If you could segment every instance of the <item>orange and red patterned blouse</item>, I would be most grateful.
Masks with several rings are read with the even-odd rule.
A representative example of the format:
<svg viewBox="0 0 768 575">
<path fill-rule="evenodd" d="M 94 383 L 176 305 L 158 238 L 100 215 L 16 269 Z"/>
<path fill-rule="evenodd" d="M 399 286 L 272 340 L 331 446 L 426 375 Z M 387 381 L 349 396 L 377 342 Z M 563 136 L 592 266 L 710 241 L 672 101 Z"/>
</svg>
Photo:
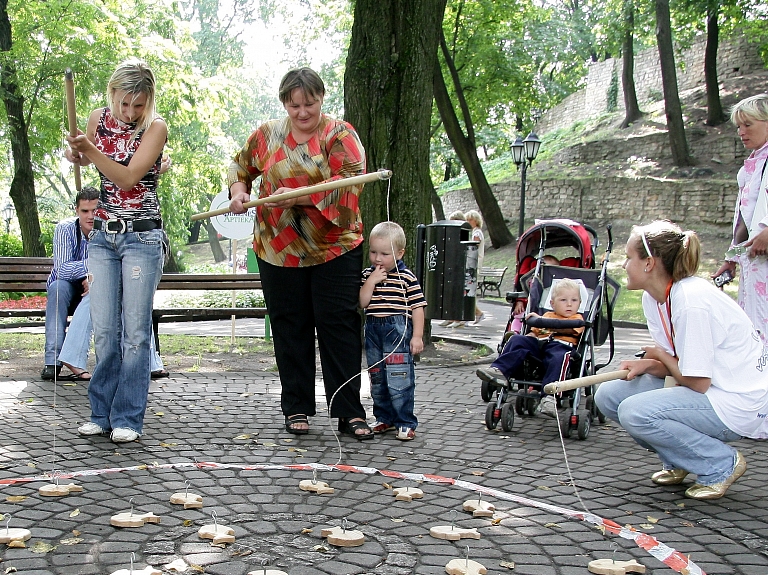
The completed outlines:
<svg viewBox="0 0 768 575">
<path fill-rule="evenodd" d="M 292 136 L 290 119 L 271 120 L 262 125 L 251 135 L 243 148 L 235 157 L 228 171 L 228 186 L 239 181 L 245 183 L 250 194 L 253 181 L 261 175 L 258 198 L 268 197 L 280 187 L 297 188 L 358 175 L 365 173 L 365 151 L 355 130 L 350 124 L 321 115 L 317 133 L 306 143 L 298 144 Z M 269 208 L 263 205 L 257 206 L 254 234 L 254 250 L 260 259 L 274 265 L 288 267 L 304 267 L 324 263 L 353 249 L 363 242 L 363 228 L 358 201 L 363 185 L 345 187 L 310 195 L 313 206 L 294 206 L 287 209 Z"/>
</svg>

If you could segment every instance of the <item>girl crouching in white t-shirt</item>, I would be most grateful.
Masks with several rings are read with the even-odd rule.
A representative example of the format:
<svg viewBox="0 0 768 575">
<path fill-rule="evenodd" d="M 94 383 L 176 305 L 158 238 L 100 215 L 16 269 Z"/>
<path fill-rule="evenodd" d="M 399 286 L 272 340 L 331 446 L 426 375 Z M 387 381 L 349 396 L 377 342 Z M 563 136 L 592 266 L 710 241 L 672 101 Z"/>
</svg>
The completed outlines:
<svg viewBox="0 0 768 575">
<path fill-rule="evenodd" d="M 595 403 L 608 418 L 618 421 L 640 445 L 656 452 L 664 468 L 652 476 L 652 482 L 661 485 L 681 484 L 689 473 L 697 475 L 697 483 L 687 489 L 685 496 L 695 499 L 714 499 L 722 497 L 728 489 L 746 470 L 746 462 L 741 453 L 725 443 L 745 437 L 760 439 L 768 438 L 768 355 L 746 314 L 733 300 L 705 280 L 694 276 L 699 266 L 700 243 L 694 232 L 682 230 L 672 222 L 658 221 L 646 226 L 634 226 L 626 247 L 627 289 L 643 289 L 643 308 L 654 345 L 643 348 L 645 355 L 642 359 L 623 361 L 620 368 L 630 370 L 627 379 L 603 383 L 596 392 Z M 666 376 L 673 385 L 664 387 Z"/>
</svg>

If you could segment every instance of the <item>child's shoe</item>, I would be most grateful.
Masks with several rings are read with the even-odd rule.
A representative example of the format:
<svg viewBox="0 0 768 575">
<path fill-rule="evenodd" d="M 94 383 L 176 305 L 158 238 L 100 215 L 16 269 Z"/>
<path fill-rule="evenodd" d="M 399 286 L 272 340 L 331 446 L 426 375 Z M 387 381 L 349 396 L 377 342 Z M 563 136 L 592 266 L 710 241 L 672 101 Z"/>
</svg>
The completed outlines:
<svg viewBox="0 0 768 575">
<path fill-rule="evenodd" d="M 370 427 L 374 434 L 378 434 L 385 433 L 390 431 L 394 431 L 396 428 L 392 425 L 387 423 L 376 421 L 373 426 Z"/>
<path fill-rule="evenodd" d="M 397 439 L 403 441 L 409 441 L 415 439 L 415 430 L 411 428 L 405 427 L 399 427 L 397 434 Z"/>
<path fill-rule="evenodd" d="M 494 385 L 503 386 L 506 384 L 507 380 L 506 376 L 496 367 L 490 366 L 491 367 L 477 369 L 476 374 L 481 380 L 486 381 Z"/>
<path fill-rule="evenodd" d="M 547 395 L 540 400 L 539 408 L 541 414 L 551 418 L 557 418 L 558 415 L 556 401 L 554 397 L 555 396 Z"/>
</svg>

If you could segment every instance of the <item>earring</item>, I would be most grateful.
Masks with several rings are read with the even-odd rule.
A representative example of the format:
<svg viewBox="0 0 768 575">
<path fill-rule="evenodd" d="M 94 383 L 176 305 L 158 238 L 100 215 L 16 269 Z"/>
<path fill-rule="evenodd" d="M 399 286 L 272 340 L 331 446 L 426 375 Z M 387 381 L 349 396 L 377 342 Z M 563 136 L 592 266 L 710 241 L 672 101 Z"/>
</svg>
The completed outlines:
<svg viewBox="0 0 768 575">
<path fill-rule="evenodd" d="M 644 270 L 646 273 L 650 271 L 648 270 L 650 269 L 646 268 Z"/>
</svg>

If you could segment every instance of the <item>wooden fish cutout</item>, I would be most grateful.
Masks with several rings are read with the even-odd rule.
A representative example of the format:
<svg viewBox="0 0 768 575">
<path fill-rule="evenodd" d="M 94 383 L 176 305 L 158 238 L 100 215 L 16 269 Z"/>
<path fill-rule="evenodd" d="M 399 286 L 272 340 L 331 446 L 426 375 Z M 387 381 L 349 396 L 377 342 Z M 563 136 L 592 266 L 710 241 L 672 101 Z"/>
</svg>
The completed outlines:
<svg viewBox="0 0 768 575">
<path fill-rule="evenodd" d="M 398 487 L 393 489 L 393 491 L 396 500 L 405 501 L 411 501 L 414 499 L 418 499 L 423 498 L 423 492 L 420 488 L 406 487 Z"/>
<path fill-rule="evenodd" d="M 446 540 L 455 541 L 464 538 L 481 539 L 481 534 L 474 528 L 470 528 L 468 529 L 445 525 L 431 527 L 429 534 L 433 537 Z"/>
<path fill-rule="evenodd" d="M 129 511 L 120 513 L 111 517 L 110 524 L 117 527 L 129 527 L 133 528 L 137 527 L 141 527 L 146 523 L 160 523 L 161 518 L 150 512 L 141 514 L 133 513 Z"/>
<path fill-rule="evenodd" d="M 201 495 L 184 492 L 178 492 L 171 495 L 170 499 L 170 503 L 175 504 L 183 505 L 185 509 L 196 508 L 203 508 L 203 499 Z"/>
<path fill-rule="evenodd" d="M 235 542 L 234 529 L 229 527 L 216 524 L 209 524 L 201 527 L 198 531 L 199 538 L 212 539 L 212 544 L 216 545 L 224 543 L 231 543 Z"/>
<path fill-rule="evenodd" d="M 306 480 L 302 480 L 299 484 L 299 488 L 304 491 L 314 492 L 321 495 L 324 494 L 334 494 L 334 488 L 330 487 L 327 482 L 320 481 Z"/>
<path fill-rule="evenodd" d="M 472 560 L 462 559 L 452 559 L 446 566 L 446 572 L 450 575 L 482 575 L 487 573 L 487 569 L 481 564 Z"/>
<path fill-rule="evenodd" d="M 25 541 L 31 538 L 31 531 L 23 528 L 10 528 L 0 527 L 0 543 L 9 543 L 12 541 Z"/>
<path fill-rule="evenodd" d="M 140 570 L 135 569 L 121 569 L 112 573 L 111 575 L 163 575 L 161 570 L 156 569 L 148 565 L 144 569 Z"/>
<path fill-rule="evenodd" d="M 473 517 L 492 517 L 496 507 L 492 504 L 478 499 L 471 499 L 463 502 L 463 510 L 472 512 Z"/>
<path fill-rule="evenodd" d="M 336 546 L 347 547 L 351 547 L 363 545 L 365 540 L 365 536 L 361 531 L 355 530 L 345 530 L 341 527 L 336 527 L 321 530 L 321 537 L 326 537 L 329 544 Z"/>
<path fill-rule="evenodd" d="M 67 485 L 59 484 L 49 484 L 41 486 L 38 491 L 41 496 L 65 496 L 75 492 L 83 492 L 83 487 L 72 483 Z"/>
<path fill-rule="evenodd" d="M 627 573 L 645 573 L 647 568 L 643 565 L 638 563 L 634 560 L 624 561 L 616 561 L 607 559 L 600 559 L 589 562 L 588 567 L 589 572 L 599 575 L 624 575 Z"/>
</svg>

